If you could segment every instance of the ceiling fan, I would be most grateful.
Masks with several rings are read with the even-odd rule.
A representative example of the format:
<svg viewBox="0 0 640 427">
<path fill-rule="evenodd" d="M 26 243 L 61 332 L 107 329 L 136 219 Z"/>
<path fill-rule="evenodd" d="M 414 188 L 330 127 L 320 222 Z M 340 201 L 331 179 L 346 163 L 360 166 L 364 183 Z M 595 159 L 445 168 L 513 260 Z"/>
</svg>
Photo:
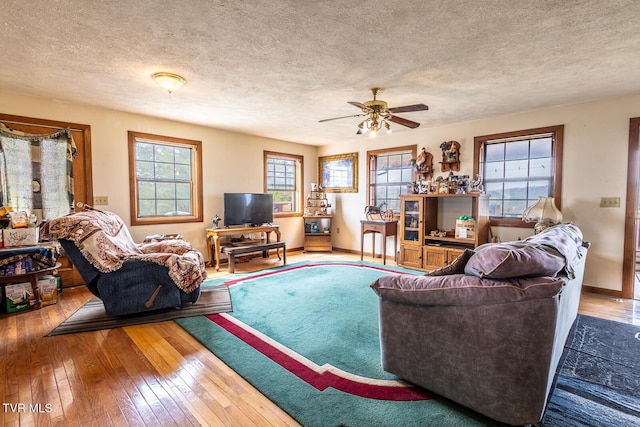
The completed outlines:
<svg viewBox="0 0 640 427">
<path fill-rule="evenodd" d="M 371 137 L 375 137 L 380 129 L 384 128 L 387 133 L 391 133 L 390 121 L 413 129 L 419 127 L 420 123 L 403 118 L 395 115 L 397 113 L 402 113 L 428 110 L 428 106 L 424 104 L 418 104 L 399 107 L 388 108 L 387 102 L 377 99 L 377 95 L 382 90 L 379 88 L 372 88 L 371 91 L 374 99 L 363 103 L 351 101 L 348 103 L 361 109 L 363 113 L 352 115 L 320 120 L 320 122 L 324 122 L 353 117 L 366 117 L 358 126 L 357 134 L 364 134 L 368 132 Z"/>
</svg>

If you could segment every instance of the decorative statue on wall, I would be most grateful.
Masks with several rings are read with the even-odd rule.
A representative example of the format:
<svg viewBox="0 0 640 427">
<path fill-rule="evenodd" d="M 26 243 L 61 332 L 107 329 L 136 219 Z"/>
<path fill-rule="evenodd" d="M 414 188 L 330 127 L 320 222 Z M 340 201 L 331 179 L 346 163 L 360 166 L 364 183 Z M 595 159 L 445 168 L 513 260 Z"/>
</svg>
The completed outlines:
<svg viewBox="0 0 640 427">
<path fill-rule="evenodd" d="M 442 153 L 442 163 L 441 161 L 442 169 L 441 167 L 442 172 L 451 171 L 460 171 L 460 143 L 456 141 L 444 141 L 440 146 Z"/>
<path fill-rule="evenodd" d="M 419 174 L 418 181 L 423 180 L 431 180 L 433 177 L 433 155 L 425 150 L 423 146 L 421 153 L 419 153 L 416 159 L 411 161 L 411 165 L 412 164 L 417 175 Z"/>
</svg>

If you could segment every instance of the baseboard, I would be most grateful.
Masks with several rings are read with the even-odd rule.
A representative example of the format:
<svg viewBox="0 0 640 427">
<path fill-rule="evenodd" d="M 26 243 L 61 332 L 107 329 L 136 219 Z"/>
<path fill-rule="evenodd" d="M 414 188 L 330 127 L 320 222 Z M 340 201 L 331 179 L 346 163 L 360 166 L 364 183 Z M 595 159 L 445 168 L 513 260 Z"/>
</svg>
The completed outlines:
<svg viewBox="0 0 640 427">
<path fill-rule="evenodd" d="M 582 288 L 582 292 L 586 292 L 591 293 L 608 296 L 618 298 L 623 298 L 622 293 L 622 291 L 615 290 L 602 288 L 591 286 L 584 286 L 583 284 Z"/>
<path fill-rule="evenodd" d="M 354 250 L 334 247 L 333 250 L 335 252 L 340 252 L 344 253 L 360 255 L 360 251 L 358 250 Z M 373 257 L 372 253 L 368 252 L 364 252 L 363 255 L 363 259 L 369 258 L 373 258 Z M 389 261 L 395 262 L 395 257 L 392 255 L 386 255 L 386 260 Z M 382 254 L 376 252 L 375 259 L 382 259 Z"/>
</svg>

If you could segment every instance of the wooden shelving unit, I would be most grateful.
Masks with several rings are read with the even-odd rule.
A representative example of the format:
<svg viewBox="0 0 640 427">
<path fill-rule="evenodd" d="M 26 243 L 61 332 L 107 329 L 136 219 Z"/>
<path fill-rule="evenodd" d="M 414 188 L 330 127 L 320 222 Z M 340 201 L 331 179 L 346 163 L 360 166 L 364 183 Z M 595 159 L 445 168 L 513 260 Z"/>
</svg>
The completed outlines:
<svg viewBox="0 0 640 427">
<path fill-rule="evenodd" d="M 303 218 L 304 234 L 304 252 L 321 251 L 332 251 L 332 225 L 331 204 L 329 204 L 325 193 L 321 191 L 311 191 L 307 199 Z"/>
<path fill-rule="evenodd" d="M 414 194 L 401 196 L 400 229 L 400 244 L 399 265 L 422 270 L 432 270 L 448 265 L 467 248 L 474 248 L 489 241 L 488 195 L 472 193 L 471 194 Z M 462 214 L 475 219 L 475 228 L 472 237 L 460 238 L 455 237 L 455 230 L 443 230 L 445 222 L 449 224 L 455 224 L 455 219 Z M 435 230 L 447 231 L 447 236 L 433 236 L 429 234 Z"/>
</svg>

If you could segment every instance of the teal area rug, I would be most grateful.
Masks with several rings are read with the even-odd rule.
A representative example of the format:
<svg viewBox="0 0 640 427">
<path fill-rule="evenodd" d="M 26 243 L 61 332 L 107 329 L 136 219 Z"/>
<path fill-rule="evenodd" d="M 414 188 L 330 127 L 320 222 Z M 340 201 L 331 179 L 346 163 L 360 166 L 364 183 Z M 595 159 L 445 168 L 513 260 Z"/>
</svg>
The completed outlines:
<svg viewBox="0 0 640 427">
<path fill-rule="evenodd" d="M 269 398 L 303 425 L 308 427 L 439 426 L 498 426 L 502 425 L 458 405 L 403 382 L 381 369 L 378 335 L 378 298 L 369 286 L 378 276 L 391 273 L 421 274 L 414 271 L 362 262 L 316 262 L 295 264 L 251 274 L 228 277 L 211 283 L 230 287 L 234 312 L 179 319 L 175 321 Z M 640 332 L 640 327 L 579 315 L 567 341 L 553 391 L 543 419 L 536 427 L 613 426 L 640 426 Z"/>
<path fill-rule="evenodd" d="M 378 334 L 378 296 L 368 287 L 377 277 L 394 272 L 417 274 L 413 271 L 362 262 L 296 263 L 280 268 L 219 280 L 230 288 L 234 313 L 179 319 L 175 321 L 278 405 L 305 426 L 485 426 L 491 423 L 485 418 L 401 381 L 381 368 Z"/>
</svg>

